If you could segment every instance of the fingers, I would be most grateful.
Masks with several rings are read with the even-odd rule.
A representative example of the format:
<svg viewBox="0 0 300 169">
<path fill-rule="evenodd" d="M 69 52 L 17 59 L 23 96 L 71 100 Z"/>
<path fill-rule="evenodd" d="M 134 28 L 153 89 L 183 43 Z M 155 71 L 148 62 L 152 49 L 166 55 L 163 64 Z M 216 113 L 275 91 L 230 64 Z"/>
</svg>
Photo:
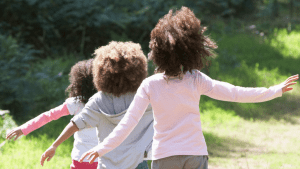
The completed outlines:
<svg viewBox="0 0 300 169">
<path fill-rule="evenodd" d="M 286 87 L 285 92 L 292 90 L 294 88 L 289 87 L 291 88 L 287 88 Z"/>
<path fill-rule="evenodd" d="M 298 74 L 296 75 L 290 76 L 286 81 L 286 83 L 288 83 L 299 79 L 299 75 Z"/>
<path fill-rule="evenodd" d="M 16 133 L 15 134 L 14 130 L 10 131 L 6 136 L 6 139 L 10 140 Z"/>
<path fill-rule="evenodd" d="M 6 135 L 6 139 L 10 140 L 15 136 L 17 137 L 13 140 L 15 141 L 17 140 L 17 138 L 21 136 L 22 134 L 23 136 L 23 133 L 21 129 L 15 128 L 17 129 L 14 129 L 11 131 Z"/>
<path fill-rule="evenodd" d="M 48 161 L 50 161 L 53 157 L 54 156 L 50 156 L 47 160 Z"/>
<path fill-rule="evenodd" d="M 87 159 L 87 160 L 92 159 L 90 158 L 94 155 L 94 151 L 93 153 L 90 153 Z"/>
<path fill-rule="evenodd" d="M 286 85 L 289 86 L 297 84 L 297 82 L 292 82 L 288 84 Z"/>
<path fill-rule="evenodd" d="M 40 162 L 40 163 L 43 167 L 43 165 L 46 158 L 44 153 L 41 157 Z"/>
<path fill-rule="evenodd" d="M 19 136 L 20 138 L 20 135 L 17 135 L 14 140 L 15 142 L 18 138 Z"/>
<path fill-rule="evenodd" d="M 97 157 L 96 155 L 88 162 L 91 164 L 94 162 Z"/>
<path fill-rule="evenodd" d="M 10 134 L 6 136 L 6 139 L 10 140 L 14 135 Z"/>
<path fill-rule="evenodd" d="M 79 160 L 80 163 L 82 163 L 85 158 L 91 153 L 89 152 L 87 152 L 83 154 Z"/>
</svg>

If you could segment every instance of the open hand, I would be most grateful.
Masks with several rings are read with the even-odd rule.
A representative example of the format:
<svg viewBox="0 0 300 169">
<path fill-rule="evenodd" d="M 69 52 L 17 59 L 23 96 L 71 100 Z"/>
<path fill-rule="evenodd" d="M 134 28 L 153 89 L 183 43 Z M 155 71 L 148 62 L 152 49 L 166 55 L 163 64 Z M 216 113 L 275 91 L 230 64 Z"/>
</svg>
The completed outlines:
<svg viewBox="0 0 300 169">
<path fill-rule="evenodd" d="M 294 75 L 290 77 L 282 83 L 280 84 L 283 86 L 282 89 L 282 93 L 284 93 L 293 89 L 293 88 L 289 86 L 296 84 L 298 82 L 293 82 L 299 79 L 299 75 L 297 74 L 298 75 Z"/>
<path fill-rule="evenodd" d="M 91 164 L 94 162 L 97 157 L 99 157 L 99 155 L 96 150 L 92 149 L 87 152 L 83 154 L 79 160 L 80 163 L 83 162 L 84 159 L 88 156 L 87 160 L 92 159 L 88 162 Z"/>
<path fill-rule="evenodd" d="M 16 139 L 21 136 L 22 134 L 23 136 L 23 134 L 22 130 L 18 127 L 12 130 L 6 135 L 6 139 L 10 140 L 11 139 L 15 136 L 16 136 L 14 140 L 14 141 L 18 140 Z"/>
<path fill-rule="evenodd" d="M 45 160 L 47 159 L 47 161 L 50 161 L 55 154 L 56 148 L 57 147 L 50 146 L 42 155 L 40 160 L 40 164 L 43 166 Z"/>
</svg>

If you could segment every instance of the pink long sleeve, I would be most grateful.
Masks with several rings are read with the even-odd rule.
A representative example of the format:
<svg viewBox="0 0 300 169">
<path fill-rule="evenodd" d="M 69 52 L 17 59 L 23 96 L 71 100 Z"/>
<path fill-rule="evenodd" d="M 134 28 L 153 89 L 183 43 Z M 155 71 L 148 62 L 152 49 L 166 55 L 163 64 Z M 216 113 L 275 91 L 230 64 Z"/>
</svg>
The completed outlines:
<svg viewBox="0 0 300 169">
<path fill-rule="evenodd" d="M 70 114 L 66 103 L 63 104 L 49 111 L 43 113 L 31 120 L 27 122 L 21 126 L 21 129 L 24 135 L 26 135 L 53 120 L 56 120 L 63 116 L 69 115 Z"/>
<path fill-rule="evenodd" d="M 231 84 L 228 83 L 215 80 L 212 79 L 206 75 L 202 73 L 201 73 L 199 78 L 200 82 L 199 81 L 200 85 L 198 86 L 198 90 L 204 95 L 206 95 L 214 99 L 225 101 L 244 103 L 256 103 L 268 101 L 278 97 L 282 97 L 282 88 L 281 84 L 279 85 L 273 86 L 269 88 L 261 87 L 251 88 L 253 87 L 243 87 L 235 86 Z"/>
</svg>

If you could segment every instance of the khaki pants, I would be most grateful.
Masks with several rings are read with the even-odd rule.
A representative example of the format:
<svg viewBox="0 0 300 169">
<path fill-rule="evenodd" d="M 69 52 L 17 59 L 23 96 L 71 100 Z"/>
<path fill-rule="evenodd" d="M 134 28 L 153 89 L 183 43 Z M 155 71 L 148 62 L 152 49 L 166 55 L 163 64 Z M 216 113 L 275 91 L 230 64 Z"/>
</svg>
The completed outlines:
<svg viewBox="0 0 300 169">
<path fill-rule="evenodd" d="M 208 169 L 208 156 L 202 156 L 184 155 L 179 155 L 175 156 L 172 156 L 156 160 L 153 160 L 151 166 L 152 169 Z"/>
</svg>

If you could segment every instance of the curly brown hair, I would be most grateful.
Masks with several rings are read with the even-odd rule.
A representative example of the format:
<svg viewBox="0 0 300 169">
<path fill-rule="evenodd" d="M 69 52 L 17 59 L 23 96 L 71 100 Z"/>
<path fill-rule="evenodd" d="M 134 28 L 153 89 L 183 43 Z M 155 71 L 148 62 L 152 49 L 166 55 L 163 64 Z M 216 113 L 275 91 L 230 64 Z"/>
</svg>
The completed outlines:
<svg viewBox="0 0 300 169">
<path fill-rule="evenodd" d="M 93 66 L 92 61 L 93 63 L 93 59 L 89 59 L 89 60 L 80 61 L 73 66 L 72 66 L 71 70 L 69 74 L 69 78 L 70 84 L 65 91 L 67 92 L 65 93 L 69 93 L 69 97 L 74 97 L 84 103 L 87 103 L 88 99 L 97 92 L 96 88 L 94 87 L 93 80 L 92 68 Z"/>
<path fill-rule="evenodd" d="M 164 17 L 160 19 L 155 27 L 151 32 L 149 46 L 151 50 L 149 54 L 148 53 L 148 58 L 154 62 L 157 67 L 155 72 L 165 72 L 165 75 L 170 76 L 177 76 L 188 71 L 195 69 L 201 70 L 207 62 L 207 58 L 213 55 L 211 49 L 217 48 L 216 44 L 208 37 L 203 35 L 203 34 L 207 27 L 200 27 L 200 21 L 188 7 L 183 7 L 175 13 L 171 10 Z"/>
<path fill-rule="evenodd" d="M 110 93 L 118 97 L 128 92 L 136 92 L 142 81 L 146 78 L 147 74 L 147 60 L 142 50 L 140 45 L 132 42 L 118 42 L 112 41 L 107 45 L 99 48 L 95 50 L 95 58 L 93 62 L 94 84 L 98 91 L 102 91 L 108 93 Z"/>
</svg>

